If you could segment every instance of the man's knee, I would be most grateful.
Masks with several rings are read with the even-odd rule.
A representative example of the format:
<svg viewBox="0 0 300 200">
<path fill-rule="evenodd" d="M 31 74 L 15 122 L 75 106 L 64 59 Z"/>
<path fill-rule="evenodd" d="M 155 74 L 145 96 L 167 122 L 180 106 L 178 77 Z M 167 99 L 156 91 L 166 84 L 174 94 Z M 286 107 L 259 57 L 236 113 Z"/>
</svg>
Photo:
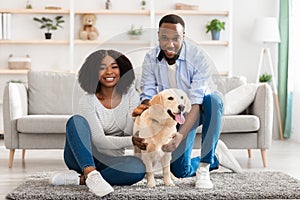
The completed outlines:
<svg viewBox="0 0 300 200">
<path fill-rule="evenodd" d="M 190 168 L 192 167 L 188 166 L 184 166 L 171 164 L 171 171 L 174 176 L 178 178 L 183 178 L 190 177 L 191 175 L 191 170 Z"/>
<path fill-rule="evenodd" d="M 215 92 L 204 96 L 203 106 L 206 107 L 217 108 L 219 110 L 223 111 L 223 96 L 222 94 L 218 92 Z"/>
</svg>

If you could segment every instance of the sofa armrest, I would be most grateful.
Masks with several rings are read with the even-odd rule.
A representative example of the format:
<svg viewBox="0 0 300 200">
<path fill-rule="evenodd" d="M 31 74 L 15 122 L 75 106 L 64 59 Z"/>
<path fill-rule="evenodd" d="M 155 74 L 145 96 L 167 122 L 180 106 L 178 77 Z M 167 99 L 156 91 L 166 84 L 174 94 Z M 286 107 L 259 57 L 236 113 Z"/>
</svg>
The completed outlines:
<svg viewBox="0 0 300 200">
<path fill-rule="evenodd" d="M 259 85 L 257 89 L 256 95 L 254 101 L 249 110 L 251 115 L 252 114 L 258 116 L 260 121 L 260 128 L 258 131 L 258 136 L 257 147 L 261 149 L 269 149 L 271 145 L 272 136 L 273 118 L 273 98 L 271 86 L 268 84 L 264 83 Z"/>
<path fill-rule="evenodd" d="M 18 148 L 19 140 L 18 142 L 17 126 L 17 122 L 16 124 L 17 119 L 23 116 L 28 115 L 28 100 L 27 89 L 25 85 L 21 83 L 8 83 L 5 87 L 3 99 L 3 114 L 4 130 L 5 144 L 6 148 L 11 149 L 12 149 Z"/>
</svg>

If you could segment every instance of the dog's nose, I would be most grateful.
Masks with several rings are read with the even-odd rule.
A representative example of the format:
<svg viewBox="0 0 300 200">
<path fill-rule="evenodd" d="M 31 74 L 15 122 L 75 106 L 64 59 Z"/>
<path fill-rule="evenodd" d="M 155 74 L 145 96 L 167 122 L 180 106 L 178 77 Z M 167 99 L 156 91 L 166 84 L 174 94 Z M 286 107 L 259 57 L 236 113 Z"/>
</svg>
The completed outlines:
<svg viewBox="0 0 300 200">
<path fill-rule="evenodd" d="M 185 106 L 181 104 L 177 106 L 179 107 L 178 108 L 181 112 L 184 111 L 185 107 Z"/>
</svg>

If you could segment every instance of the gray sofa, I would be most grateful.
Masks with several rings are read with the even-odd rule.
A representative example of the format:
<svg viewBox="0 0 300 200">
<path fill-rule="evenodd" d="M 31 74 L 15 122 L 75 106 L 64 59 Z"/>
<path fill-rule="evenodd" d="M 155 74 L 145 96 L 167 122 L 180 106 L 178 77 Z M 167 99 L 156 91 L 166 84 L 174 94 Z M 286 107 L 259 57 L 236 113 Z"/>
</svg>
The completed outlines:
<svg viewBox="0 0 300 200">
<path fill-rule="evenodd" d="M 24 159 L 26 149 L 63 149 L 65 141 L 65 126 L 68 119 L 76 110 L 79 98 L 83 93 L 76 80 L 76 75 L 69 73 L 37 71 L 28 71 L 28 84 L 16 83 L 9 82 L 5 88 L 3 100 L 4 135 L 6 148 L 10 149 L 9 162 L 9 167 L 12 167 L 15 149 L 23 149 L 22 159 Z M 263 164 L 266 167 L 266 149 L 269 149 L 271 145 L 273 114 L 273 101 L 271 87 L 267 84 L 258 84 L 251 104 L 241 114 L 229 115 L 223 116 L 223 125 L 221 138 L 230 149 L 247 149 L 250 157 L 251 149 L 260 149 L 262 154 Z M 242 85 L 248 85 L 242 78 L 232 77 L 234 78 L 223 78 L 221 84 L 224 94 Z M 201 127 L 199 127 L 197 137 L 201 137 Z M 195 144 L 194 148 L 200 148 L 199 144 Z"/>
</svg>

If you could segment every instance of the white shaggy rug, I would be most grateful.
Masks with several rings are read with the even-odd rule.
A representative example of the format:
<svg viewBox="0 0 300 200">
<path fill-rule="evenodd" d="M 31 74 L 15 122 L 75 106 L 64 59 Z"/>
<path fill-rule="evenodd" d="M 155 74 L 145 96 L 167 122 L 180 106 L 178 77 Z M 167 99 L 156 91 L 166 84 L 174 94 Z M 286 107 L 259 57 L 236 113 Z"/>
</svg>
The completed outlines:
<svg viewBox="0 0 300 200">
<path fill-rule="evenodd" d="M 6 199 L 20 199 L 24 200 L 39 199 L 53 199 L 57 200 L 78 199 L 82 200 L 99 199 L 111 199 L 115 200 L 136 199 L 300 199 L 300 181 L 284 173 L 280 172 L 263 171 L 261 172 L 245 172 L 240 174 L 225 172 L 219 172 L 211 173 L 211 178 L 214 184 L 214 189 L 195 189 L 194 184 L 195 178 L 176 179 L 175 181 L 176 187 L 164 187 L 161 175 L 155 178 L 158 184 L 155 189 L 147 189 L 145 179 L 131 186 L 114 186 L 115 191 L 103 198 L 98 197 L 89 192 L 86 186 L 53 186 L 48 184 L 48 178 L 51 174 L 51 172 L 47 172 L 32 176 L 11 193 L 7 195 Z"/>
</svg>

